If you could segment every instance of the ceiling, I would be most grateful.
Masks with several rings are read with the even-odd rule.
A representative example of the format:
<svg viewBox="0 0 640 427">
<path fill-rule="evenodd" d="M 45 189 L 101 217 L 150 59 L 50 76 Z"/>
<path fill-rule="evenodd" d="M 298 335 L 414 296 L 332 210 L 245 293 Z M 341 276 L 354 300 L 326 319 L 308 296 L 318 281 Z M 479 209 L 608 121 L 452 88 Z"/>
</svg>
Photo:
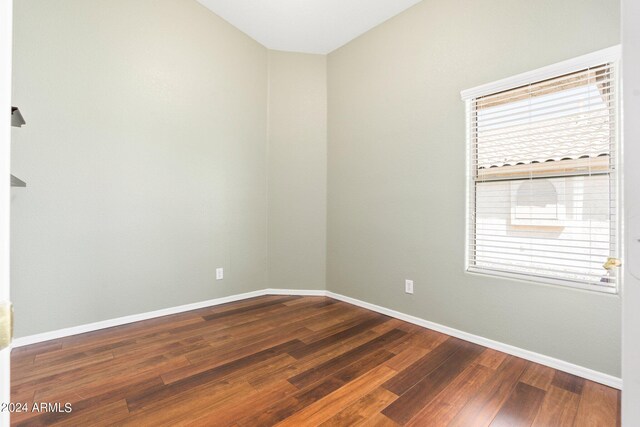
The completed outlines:
<svg viewBox="0 0 640 427">
<path fill-rule="evenodd" d="M 320 54 L 326 54 L 343 45 L 374 27 L 422 0 L 197 0 L 203 5 L 269 49 Z"/>
</svg>

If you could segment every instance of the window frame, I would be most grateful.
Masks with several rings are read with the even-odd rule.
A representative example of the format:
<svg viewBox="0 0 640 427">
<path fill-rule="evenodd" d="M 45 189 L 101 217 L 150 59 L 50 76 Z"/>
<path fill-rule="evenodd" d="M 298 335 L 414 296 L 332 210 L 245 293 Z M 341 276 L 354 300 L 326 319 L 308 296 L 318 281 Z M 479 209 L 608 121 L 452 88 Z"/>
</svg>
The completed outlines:
<svg viewBox="0 0 640 427">
<path fill-rule="evenodd" d="M 475 209 L 473 202 L 475 191 L 473 152 L 474 146 L 473 135 L 472 105 L 476 98 L 512 89 L 550 79 L 607 63 L 612 64 L 615 71 L 614 80 L 611 85 L 616 92 L 614 103 L 615 127 L 615 162 L 614 177 L 615 195 L 617 203 L 615 233 L 616 240 L 614 248 L 618 258 L 622 258 L 624 245 L 623 222 L 624 217 L 622 160 L 623 154 L 621 100 L 621 45 L 608 48 L 500 80 L 461 91 L 461 97 L 465 104 L 466 136 L 465 134 L 466 146 L 465 236 L 464 269 L 467 274 L 489 277 L 501 277 L 531 283 L 562 286 L 563 288 L 593 291 L 603 294 L 619 294 L 624 273 L 624 263 L 618 270 L 615 287 L 605 287 L 559 278 L 554 278 L 527 273 L 509 272 L 474 268 L 470 264 L 471 241 L 474 235 L 471 216 Z"/>
</svg>

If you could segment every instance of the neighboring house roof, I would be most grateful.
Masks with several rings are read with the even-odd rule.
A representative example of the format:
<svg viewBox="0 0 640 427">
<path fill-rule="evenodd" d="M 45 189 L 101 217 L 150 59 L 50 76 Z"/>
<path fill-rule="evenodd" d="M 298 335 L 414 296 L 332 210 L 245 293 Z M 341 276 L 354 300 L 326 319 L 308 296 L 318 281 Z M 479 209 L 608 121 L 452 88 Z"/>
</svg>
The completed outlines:
<svg viewBox="0 0 640 427">
<path fill-rule="evenodd" d="M 475 161 L 478 169 L 498 168 L 540 164 L 550 162 L 575 161 L 583 159 L 582 163 L 588 163 L 585 159 L 597 159 L 610 154 L 614 120 L 611 110 L 614 95 L 611 83 L 610 68 L 606 65 L 592 70 L 586 70 L 502 92 L 476 100 L 473 127 L 477 151 Z"/>
</svg>

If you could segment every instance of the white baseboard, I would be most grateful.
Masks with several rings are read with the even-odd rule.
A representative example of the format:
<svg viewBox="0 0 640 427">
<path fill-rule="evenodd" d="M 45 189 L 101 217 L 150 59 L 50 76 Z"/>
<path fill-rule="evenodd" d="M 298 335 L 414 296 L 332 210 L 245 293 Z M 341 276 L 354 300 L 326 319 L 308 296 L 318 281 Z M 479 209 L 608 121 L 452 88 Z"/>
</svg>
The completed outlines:
<svg viewBox="0 0 640 427">
<path fill-rule="evenodd" d="M 263 289 L 256 291 L 219 298 L 165 309 L 67 328 L 15 339 L 12 344 L 14 348 L 65 337 L 159 317 L 261 296 L 271 295 L 325 296 L 408 322 L 512 355 L 615 388 L 622 389 L 622 379 L 558 359 L 489 339 L 432 322 L 400 312 L 326 290 Z"/>
<path fill-rule="evenodd" d="M 266 294 L 271 295 L 281 295 L 304 296 L 327 296 L 327 290 L 306 290 L 284 289 L 266 289 Z"/>
<path fill-rule="evenodd" d="M 12 343 L 12 348 L 15 348 L 38 343 L 51 340 L 94 331 L 136 322 L 198 309 L 261 296 L 267 295 L 267 289 L 240 294 L 194 303 L 138 314 L 121 317 L 73 327 L 17 338 Z"/>
<path fill-rule="evenodd" d="M 325 294 L 332 298 L 373 311 L 430 329 L 470 342 L 515 356 L 568 373 L 602 384 L 622 390 L 622 379 L 597 371 L 548 356 L 462 331 L 413 316 L 329 291 Z"/>
</svg>

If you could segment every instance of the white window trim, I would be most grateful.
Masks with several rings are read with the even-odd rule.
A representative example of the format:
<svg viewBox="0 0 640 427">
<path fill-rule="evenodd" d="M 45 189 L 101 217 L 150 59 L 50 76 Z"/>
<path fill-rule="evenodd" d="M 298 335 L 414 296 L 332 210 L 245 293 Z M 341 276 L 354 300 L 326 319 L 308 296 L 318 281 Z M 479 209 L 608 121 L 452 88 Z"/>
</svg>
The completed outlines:
<svg viewBox="0 0 640 427">
<path fill-rule="evenodd" d="M 618 72 L 614 83 L 617 93 L 621 94 L 621 59 L 622 49 L 620 44 L 611 47 L 510 77 L 461 91 L 461 97 L 465 104 L 466 133 L 465 137 L 466 143 L 465 155 L 466 159 L 465 242 L 465 262 L 464 266 L 466 274 L 488 277 L 496 277 L 510 279 L 520 282 L 547 285 L 557 285 L 565 289 L 594 291 L 600 294 L 618 295 L 622 286 L 622 282 L 624 275 L 624 261 L 619 270 L 619 280 L 614 288 L 605 288 L 594 285 L 557 279 L 496 270 L 476 269 L 469 265 L 469 258 L 471 230 L 470 222 L 472 182 L 472 169 L 470 152 L 472 148 L 472 126 L 468 112 L 470 110 L 473 99 L 494 93 L 512 89 L 525 85 L 578 71 L 605 63 L 614 63 Z M 617 144 L 616 169 L 616 195 L 619 208 L 617 220 L 617 251 L 623 260 L 624 237 L 623 230 L 624 211 L 623 192 L 623 173 L 622 169 L 623 145 L 621 132 L 622 126 L 622 96 L 618 95 L 616 99 L 616 140 Z"/>
<path fill-rule="evenodd" d="M 573 72 L 579 71 L 586 68 L 608 62 L 616 63 L 620 61 L 621 53 L 621 45 L 614 46 L 561 62 L 510 77 L 461 91 L 462 100 L 466 101 L 493 93 L 507 90 L 519 87 L 534 82 L 548 79 Z"/>
</svg>

